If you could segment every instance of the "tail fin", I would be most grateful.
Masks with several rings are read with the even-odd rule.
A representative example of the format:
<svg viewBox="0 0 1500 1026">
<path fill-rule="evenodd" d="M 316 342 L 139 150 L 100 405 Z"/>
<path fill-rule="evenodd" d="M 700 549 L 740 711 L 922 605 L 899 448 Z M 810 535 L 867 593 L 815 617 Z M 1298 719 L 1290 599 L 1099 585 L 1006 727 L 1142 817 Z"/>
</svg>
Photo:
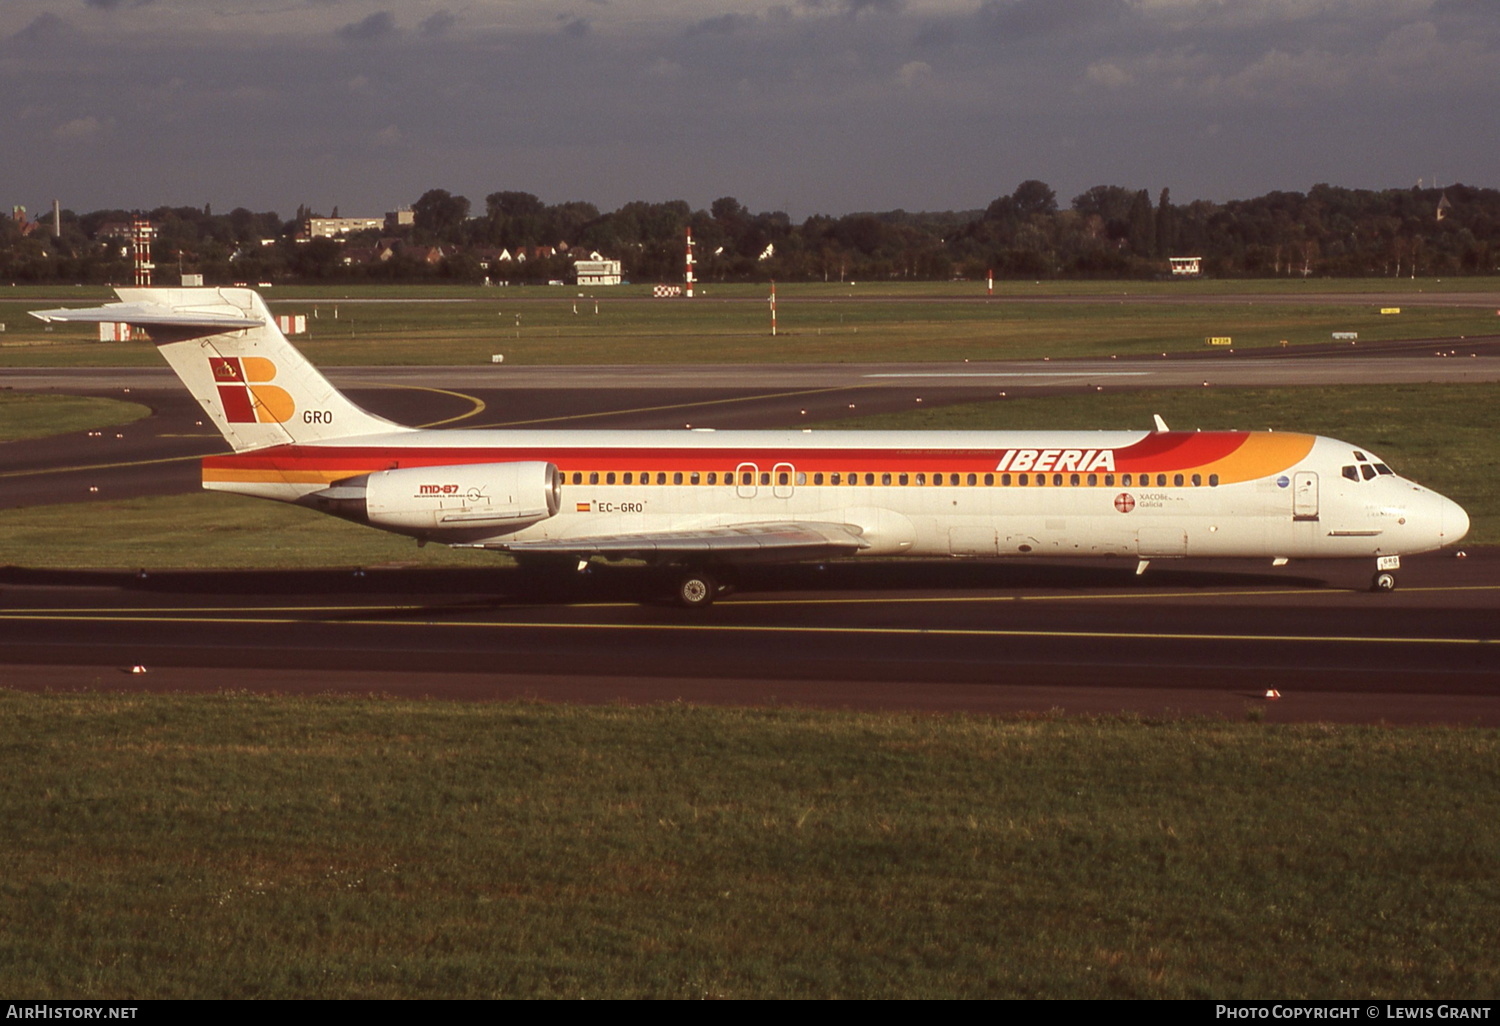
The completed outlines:
<svg viewBox="0 0 1500 1026">
<path fill-rule="evenodd" d="M 260 295 L 243 288 L 120 288 L 115 291 L 123 302 L 90 309 L 37 311 L 32 314 L 46 321 L 116 322 L 144 328 L 177 374 L 237 452 L 280 444 L 307 443 L 411 430 L 363 410 L 340 393 L 282 334 Z"/>
</svg>

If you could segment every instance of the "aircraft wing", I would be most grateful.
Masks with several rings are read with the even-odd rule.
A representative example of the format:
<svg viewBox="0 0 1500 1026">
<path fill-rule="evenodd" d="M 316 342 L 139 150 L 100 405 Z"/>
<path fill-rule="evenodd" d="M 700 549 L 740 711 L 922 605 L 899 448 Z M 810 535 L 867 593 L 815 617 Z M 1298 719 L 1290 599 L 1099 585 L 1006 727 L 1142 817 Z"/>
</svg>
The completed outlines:
<svg viewBox="0 0 1500 1026">
<path fill-rule="evenodd" d="M 241 314 L 215 313 L 182 309 L 154 303 L 140 302 L 136 303 L 115 303 L 93 308 L 65 308 L 30 312 L 33 316 L 45 322 L 122 323 L 146 327 L 152 326 L 225 330 L 235 330 L 259 326 L 263 323 L 262 319 Z"/>
<path fill-rule="evenodd" d="M 722 527 L 492 543 L 484 547 L 521 554 L 555 553 L 584 557 L 591 555 L 639 556 L 705 555 L 763 561 L 811 559 L 850 554 L 870 546 L 857 527 L 845 524 L 802 522 L 773 522 Z"/>
</svg>

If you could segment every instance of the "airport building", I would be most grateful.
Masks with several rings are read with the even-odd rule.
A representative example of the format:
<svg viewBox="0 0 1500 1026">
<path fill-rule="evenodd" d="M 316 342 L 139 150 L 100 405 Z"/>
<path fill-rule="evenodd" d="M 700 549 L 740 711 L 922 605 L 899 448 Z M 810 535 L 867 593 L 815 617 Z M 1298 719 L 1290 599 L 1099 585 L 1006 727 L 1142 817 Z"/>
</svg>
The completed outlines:
<svg viewBox="0 0 1500 1026">
<path fill-rule="evenodd" d="M 622 281 L 622 264 L 620 260 L 597 259 L 580 259 L 574 263 L 578 287 L 591 286 L 607 286 L 620 285 Z"/>
<path fill-rule="evenodd" d="M 338 218 L 310 217 L 304 230 L 304 237 L 308 239 L 327 238 L 337 238 L 355 232 L 373 229 L 381 229 L 385 223 L 383 218 L 338 217 Z"/>
</svg>

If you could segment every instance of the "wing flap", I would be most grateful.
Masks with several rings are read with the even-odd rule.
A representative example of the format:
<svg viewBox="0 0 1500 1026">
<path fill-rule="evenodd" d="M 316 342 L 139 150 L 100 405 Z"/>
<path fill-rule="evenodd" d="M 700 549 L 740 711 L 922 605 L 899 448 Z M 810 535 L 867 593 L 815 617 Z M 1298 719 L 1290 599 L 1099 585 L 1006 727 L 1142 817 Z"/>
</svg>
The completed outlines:
<svg viewBox="0 0 1500 1026">
<path fill-rule="evenodd" d="M 776 522 L 711 528 L 488 543 L 483 547 L 518 553 L 555 553 L 582 557 L 592 555 L 640 556 L 701 554 L 791 560 L 850 554 L 870 546 L 856 526 L 844 524 L 803 522 Z"/>
</svg>

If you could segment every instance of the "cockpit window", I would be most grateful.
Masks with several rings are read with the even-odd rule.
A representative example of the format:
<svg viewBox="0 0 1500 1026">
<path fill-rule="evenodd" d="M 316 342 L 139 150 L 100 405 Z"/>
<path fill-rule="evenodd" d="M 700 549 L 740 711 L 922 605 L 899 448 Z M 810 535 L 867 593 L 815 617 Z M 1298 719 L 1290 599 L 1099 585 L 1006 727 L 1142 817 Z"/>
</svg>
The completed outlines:
<svg viewBox="0 0 1500 1026">
<path fill-rule="evenodd" d="M 1363 453 L 1359 451 L 1354 451 L 1353 454 L 1356 460 L 1360 462 L 1367 462 L 1368 460 L 1367 456 Z"/>
<path fill-rule="evenodd" d="M 1359 466 L 1365 480 L 1370 480 L 1374 478 L 1377 473 L 1374 467 L 1367 463 Z"/>
<path fill-rule="evenodd" d="M 1386 465 L 1382 463 L 1378 463 L 1374 465 L 1378 474 L 1383 475 L 1394 476 L 1394 472 Z"/>
<path fill-rule="evenodd" d="M 1358 482 L 1360 480 L 1357 467 L 1353 465 L 1347 465 L 1341 468 L 1342 476 L 1352 481 Z"/>
</svg>

